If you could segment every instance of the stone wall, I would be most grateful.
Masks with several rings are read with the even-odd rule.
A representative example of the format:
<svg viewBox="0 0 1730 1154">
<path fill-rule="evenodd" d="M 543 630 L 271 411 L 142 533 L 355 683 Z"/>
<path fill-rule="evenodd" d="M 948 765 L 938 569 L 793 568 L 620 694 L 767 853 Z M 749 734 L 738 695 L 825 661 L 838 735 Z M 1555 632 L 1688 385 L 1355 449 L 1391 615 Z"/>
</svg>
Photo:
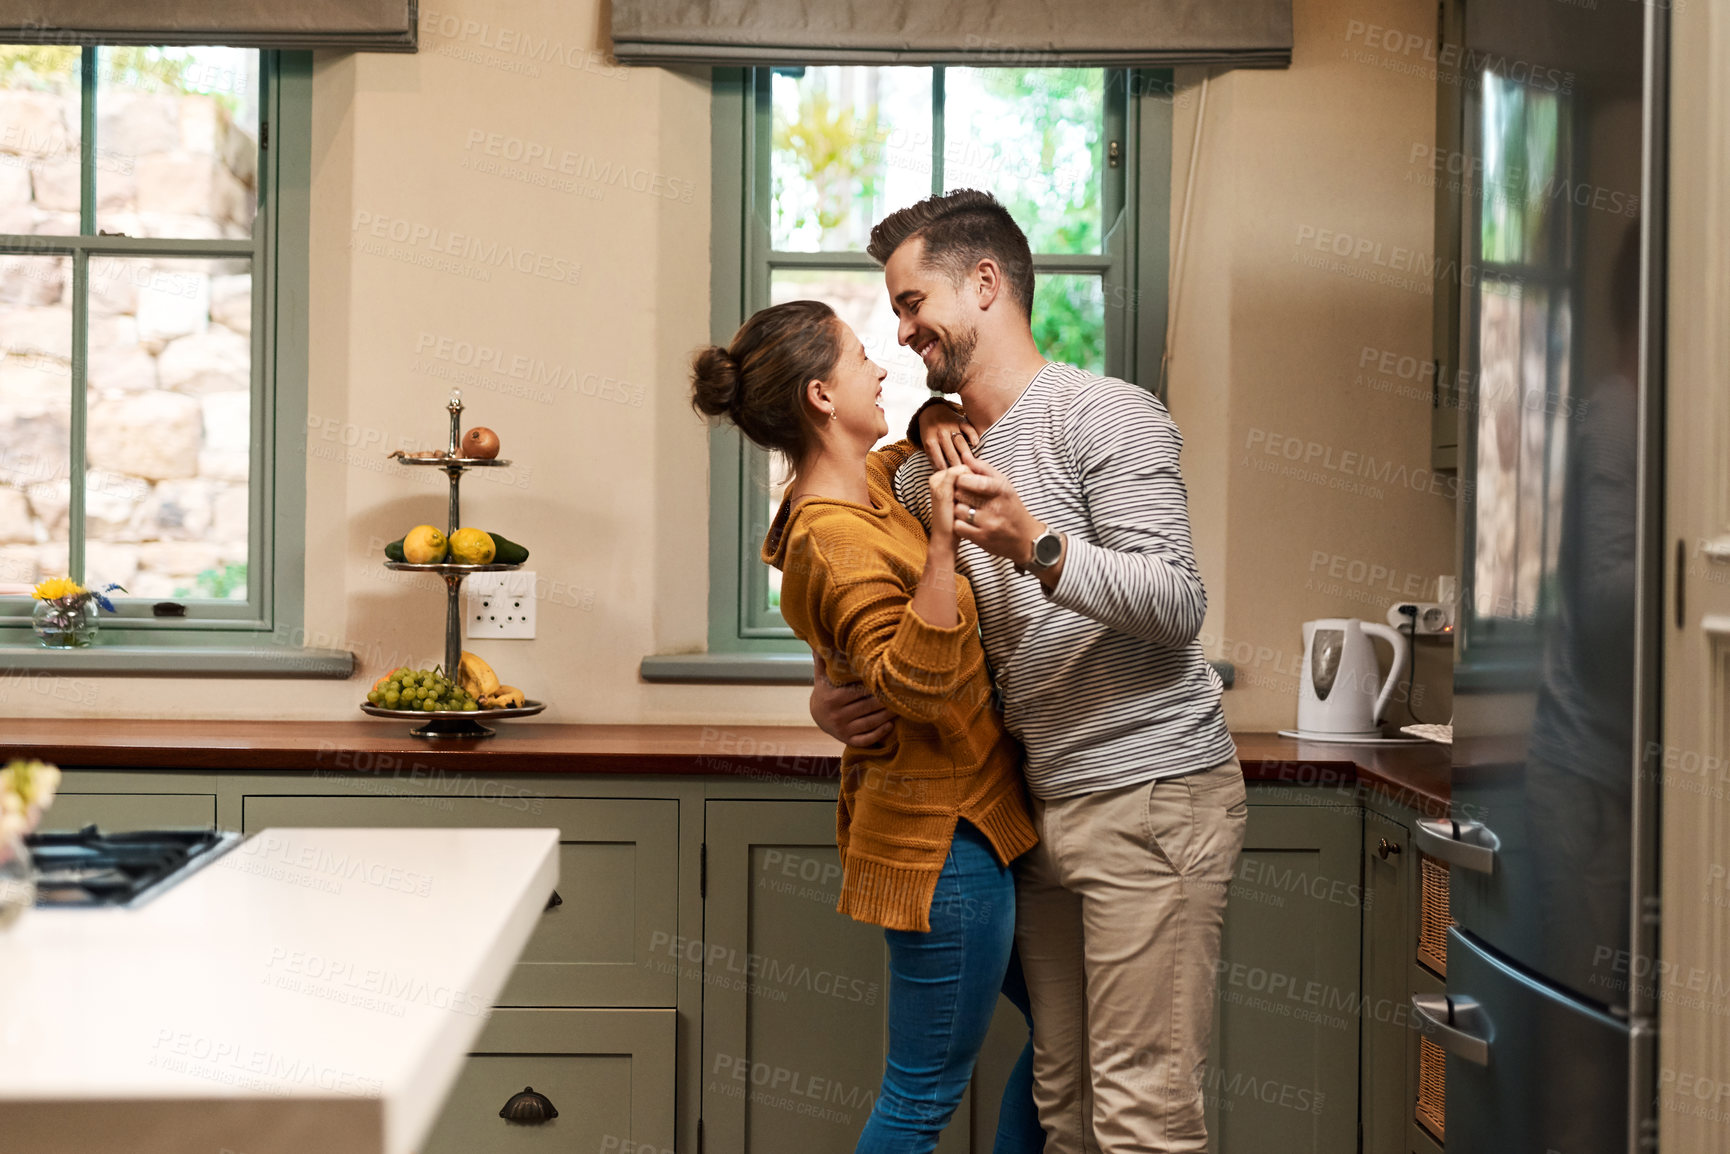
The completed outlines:
<svg viewBox="0 0 1730 1154">
<path fill-rule="evenodd" d="M 137 597 L 159 599 L 192 594 L 199 573 L 247 561 L 252 293 L 249 261 L 92 258 L 90 267 L 85 496 L 86 583 L 119 582 Z M 0 261 L 0 590 L 67 572 L 72 338 L 70 261 L 62 257 L 14 255 Z M 137 236 L 244 238 L 250 234 L 256 198 L 256 143 L 213 96 L 104 89 L 100 92 L 96 168 L 99 230 Z M 47 235 L 78 231 L 79 159 L 76 92 L 0 90 L 0 232 Z"/>
</svg>

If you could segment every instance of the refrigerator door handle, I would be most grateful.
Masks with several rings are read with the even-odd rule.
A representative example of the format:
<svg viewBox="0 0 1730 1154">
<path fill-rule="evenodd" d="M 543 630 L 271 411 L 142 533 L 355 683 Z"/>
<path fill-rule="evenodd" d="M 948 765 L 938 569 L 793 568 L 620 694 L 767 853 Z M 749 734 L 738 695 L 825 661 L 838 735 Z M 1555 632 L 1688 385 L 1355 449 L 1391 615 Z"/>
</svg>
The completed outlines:
<svg viewBox="0 0 1730 1154">
<path fill-rule="evenodd" d="M 1467 869 L 1488 874 L 1493 872 L 1495 853 L 1500 847 L 1500 840 L 1488 828 L 1477 822 L 1463 822 L 1450 819 L 1419 819 L 1416 824 L 1415 840 L 1419 849 L 1430 856 Z"/>
<path fill-rule="evenodd" d="M 1439 994 L 1412 994 L 1411 1004 L 1421 1023 L 1422 1033 L 1449 1053 L 1481 1066 L 1487 1066 L 1489 1061 L 1490 1024 L 1487 1016 L 1477 1002 L 1470 998 Z"/>
</svg>

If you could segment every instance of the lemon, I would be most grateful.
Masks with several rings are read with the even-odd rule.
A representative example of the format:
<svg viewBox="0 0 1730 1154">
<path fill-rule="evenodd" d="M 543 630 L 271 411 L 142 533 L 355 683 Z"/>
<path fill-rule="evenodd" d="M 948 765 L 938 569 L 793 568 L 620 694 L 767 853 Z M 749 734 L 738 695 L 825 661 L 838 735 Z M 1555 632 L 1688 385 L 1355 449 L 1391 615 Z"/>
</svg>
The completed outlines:
<svg viewBox="0 0 1730 1154">
<path fill-rule="evenodd" d="M 443 533 L 432 525 L 418 525 L 405 536 L 403 545 L 404 555 L 407 561 L 414 564 L 432 564 L 441 562 L 446 558 L 447 542 Z"/>
<path fill-rule="evenodd" d="M 451 535 L 449 542 L 453 561 L 462 564 L 484 565 L 493 562 L 496 550 L 493 540 L 487 532 L 473 528 L 460 528 Z"/>
</svg>

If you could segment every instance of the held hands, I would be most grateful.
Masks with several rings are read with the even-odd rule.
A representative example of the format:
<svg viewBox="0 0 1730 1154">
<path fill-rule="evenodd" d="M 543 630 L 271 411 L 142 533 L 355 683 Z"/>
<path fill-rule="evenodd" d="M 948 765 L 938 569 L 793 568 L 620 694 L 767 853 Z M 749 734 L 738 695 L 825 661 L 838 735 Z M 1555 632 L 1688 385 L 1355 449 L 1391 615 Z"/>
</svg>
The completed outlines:
<svg viewBox="0 0 1730 1154">
<path fill-rule="evenodd" d="M 970 468 L 964 464 L 958 464 L 930 474 L 928 482 L 931 494 L 932 519 L 929 531 L 930 548 L 953 554 L 956 532 L 957 486 L 961 479 L 970 475 Z"/>
<path fill-rule="evenodd" d="M 1033 540 L 1044 532 L 1044 527 L 1027 509 L 1009 479 L 1002 472 L 963 449 L 965 467 L 954 480 L 954 503 L 950 514 L 956 535 L 975 544 L 991 554 L 1005 558 L 1020 566 L 1026 566 L 1031 558 Z M 937 519 L 934 505 L 933 522 Z"/>
<path fill-rule="evenodd" d="M 1045 528 L 1026 508 L 1006 475 L 972 455 L 981 437 L 963 414 L 947 403 L 932 403 L 918 415 L 919 438 L 933 466 L 931 538 L 935 545 L 941 532 L 947 545 L 952 534 L 971 541 L 990 552 L 1025 567 L 1031 556 L 1033 541 Z M 940 478 L 953 474 L 953 501 L 946 501 L 939 491 Z"/>
</svg>

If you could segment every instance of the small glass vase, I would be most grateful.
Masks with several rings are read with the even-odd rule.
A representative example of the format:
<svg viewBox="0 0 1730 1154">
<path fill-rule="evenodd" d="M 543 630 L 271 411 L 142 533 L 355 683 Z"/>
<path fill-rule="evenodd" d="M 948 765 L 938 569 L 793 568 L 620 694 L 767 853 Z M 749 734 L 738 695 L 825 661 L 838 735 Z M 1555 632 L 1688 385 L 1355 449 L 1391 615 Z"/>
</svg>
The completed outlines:
<svg viewBox="0 0 1730 1154">
<path fill-rule="evenodd" d="M 33 629 L 43 646 L 53 648 L 87 647 L 92 644 L 98 629 L 97 607 L 89 599 L 71 603 L 60 600 L 38 600 L 32 612 Z"/>
<path fill-rule="evenodd" d="M 8 835 L 0 839 L 0 932 L 6 931 L 35 902 L 36 894 L 35 876 L 31 855 L 21 836 Z"/>
</svg>

